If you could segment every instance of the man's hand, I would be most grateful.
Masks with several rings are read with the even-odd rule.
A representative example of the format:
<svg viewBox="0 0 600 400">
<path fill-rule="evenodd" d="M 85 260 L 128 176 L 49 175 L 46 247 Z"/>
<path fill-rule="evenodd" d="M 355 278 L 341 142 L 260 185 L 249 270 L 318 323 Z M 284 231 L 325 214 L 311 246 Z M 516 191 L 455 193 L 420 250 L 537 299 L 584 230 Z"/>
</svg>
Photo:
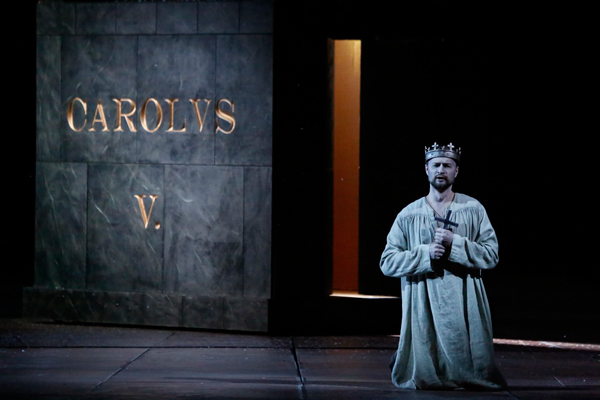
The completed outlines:
<svg viewBox="0 0 600 400">
<path fill-rule="evenodd" d="M 443 246 L 444 248 L 448 249 L 452 246 L 453 238 L 454 235 L 452 231 L 441 228 L 437 228 L 435 234 L 434 238 L 434 242 L 439 244 Z"/>
<path fill-rule="evenodd" d="M 429 250 L 430 258 L 436 260 L 441 259 L 446 250 L 444 246 L 443 247 L 440 243 L 434 242 L 429 245 Z"/>
</svg>

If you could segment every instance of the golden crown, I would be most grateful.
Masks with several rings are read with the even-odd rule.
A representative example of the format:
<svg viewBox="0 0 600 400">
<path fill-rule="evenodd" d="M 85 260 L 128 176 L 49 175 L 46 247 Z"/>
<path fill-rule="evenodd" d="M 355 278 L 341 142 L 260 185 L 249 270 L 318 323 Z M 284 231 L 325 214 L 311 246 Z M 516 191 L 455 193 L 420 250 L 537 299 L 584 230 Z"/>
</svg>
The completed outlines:
<svg viewBox="0 0 600 400">
<path fill-rule="evenodd" d="M 439 146 L 436 142 L 430 147 L 425 146 L 425 162 L 426 162 L 433 158 L 440 157 L 447 157 L 452 159 L 456 161 L 457 163 L 460 162 L 461 152 L 461 148 L 456 149 L 456 147 L 451 143 L 444 146 Z"/>
</svg>

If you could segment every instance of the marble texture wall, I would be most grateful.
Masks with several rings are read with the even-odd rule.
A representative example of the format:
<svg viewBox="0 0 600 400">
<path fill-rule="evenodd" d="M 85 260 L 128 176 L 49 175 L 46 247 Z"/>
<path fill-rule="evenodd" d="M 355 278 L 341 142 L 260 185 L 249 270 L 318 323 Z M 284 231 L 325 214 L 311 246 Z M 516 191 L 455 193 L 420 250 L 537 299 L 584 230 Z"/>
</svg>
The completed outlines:
<svg viewBox="0 0 600 400">
<path fill-rule="evenodd" d="M 201 2 L 83 3 L 45 2 L 37 5 L 37 136 L 35 285 L 24 290 L 24 314 L 58 320 L 267 331 L 271 272 L 272 51 L 272 5 L 269 1 Z M 227 99 L 223 111 L 234 117 L 235 123 L 217 115 L 218 99 Z M 67 110 L 75 97 L 83 100 L 73 105 L 73 127 L 68 124 Z M 142 107 L 148 98 L 156 99 L 162 110 L 162 123 L 155 103 L 148 103 L 142 118 Z M 114 99 L 131 99 L 135 105 L 123 101 L 120 110 L 130 118 L 118 117 L 119 105 Z M 199 122 L 192 99 L 198 99 L 198 110 L 205 113 Z"/>
</svg>

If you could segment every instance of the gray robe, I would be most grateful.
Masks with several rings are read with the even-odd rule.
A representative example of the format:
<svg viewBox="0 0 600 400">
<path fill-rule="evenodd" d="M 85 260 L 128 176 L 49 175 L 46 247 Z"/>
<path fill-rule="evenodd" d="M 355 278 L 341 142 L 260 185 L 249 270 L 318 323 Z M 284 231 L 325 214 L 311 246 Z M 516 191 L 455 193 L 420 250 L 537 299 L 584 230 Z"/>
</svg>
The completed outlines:
<svg viewBox="0 0 600 400">
<path fill-rule="evenodd" d="M 494 268 L 498 261 L 498 244 L 495 232 L 482 205 L 475 199 L 457 192 L 448 209 L 452 210 L 451 220 L 460 224 L 453 229 L 454 237 L 451 250 L 443 260 L 430 260 L 429 244 L 433 241 L 435 230 L 439 223 L 435 219 L 433 210 L 423 198 L 411 203 L 398 214 L 387 238 L 387 243 L 380 262 L 380 268 L 386 276 L 401 278 L 402 302 L 402 317 L 399 347 L 392 365 L 392 381 L 397 387 L 409 389 L 454 389 L 458 388 L 492 390 L 501 389 L 507 385 L 494 362 L 492 326 L 488 302 L 481 276 L 481 270 Z"/>
</svg>

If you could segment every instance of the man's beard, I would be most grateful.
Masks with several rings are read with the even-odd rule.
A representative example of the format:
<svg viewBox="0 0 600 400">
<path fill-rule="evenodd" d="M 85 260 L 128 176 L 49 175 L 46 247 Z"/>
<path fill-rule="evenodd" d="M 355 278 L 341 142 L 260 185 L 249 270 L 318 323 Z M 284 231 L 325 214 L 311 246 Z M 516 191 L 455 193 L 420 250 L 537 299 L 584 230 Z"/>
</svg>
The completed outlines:
<svg viewBox="0 0 600 400">
<path fill-rule="evenodd" d="M 453 182 L 446 178 L 447 179 L 438 180 L 434 177 L 430 182 L 433 187 L 438 191 L 440 192 L 444 192 L 446 190 L 451 186 L 452 186 Z"/>
</svg>

